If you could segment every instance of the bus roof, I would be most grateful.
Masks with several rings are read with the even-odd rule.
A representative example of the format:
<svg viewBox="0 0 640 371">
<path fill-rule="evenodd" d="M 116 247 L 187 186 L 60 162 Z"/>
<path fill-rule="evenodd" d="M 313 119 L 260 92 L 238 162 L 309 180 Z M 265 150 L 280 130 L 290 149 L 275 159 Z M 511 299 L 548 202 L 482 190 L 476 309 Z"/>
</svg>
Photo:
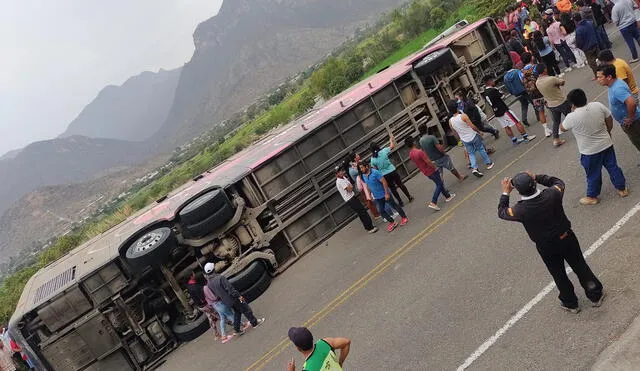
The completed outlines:
<svg viewBox="0 0 640 371">
<path fill-rule="evenodd" d="M 173 191 L 161 202 L 151 204 L 136 213 L 120 224 L 86 242 L 63 257 L 38 271 L 27 283 L 12 318 L 20 318 L 26 313 L 45 302 L 59 293 L 118 257 L 118 248 L 130 237 L 141 229 L 160 222 L 173 220 L 178 209 L 189 199 L 201 192 L 214 186 L 226 187 L 236 182 L 294 144 L 327 121 L 347 111 L 364 99 L 410 71 L 413 64 L 427 55 L 448 45 L 486 22 L 488 17 L 476 22 L 445 38 L 436 44 L 415 53 L 357 84 L 326 102 L 321 107 L 282 127 L 273 131 L 260 141 L 241 151 L 207 172 L 198 181 L 191 181 Z M 41 291 L 43 287 L 51 287 L 44 296 Z M 71 277 L 71 280 L 61 280 L 60 276 Z M 51 286 L 51 282 L 58 282 L 59 286 Z"/>
</svg>

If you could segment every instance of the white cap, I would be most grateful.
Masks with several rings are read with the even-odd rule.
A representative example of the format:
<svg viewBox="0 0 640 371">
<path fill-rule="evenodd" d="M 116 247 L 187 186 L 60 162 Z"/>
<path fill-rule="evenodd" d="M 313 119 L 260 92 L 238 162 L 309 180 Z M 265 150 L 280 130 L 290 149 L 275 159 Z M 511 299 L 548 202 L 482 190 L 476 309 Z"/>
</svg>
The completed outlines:
<svg viewBox="0 0 640 371">
<path fill-rule="evenodd" d="M 205 273 L 208 274 L 212 273 L 214 271 L 215 267 L 214 263 L 209 262 L 205 264 L 204 269 Z"/>
</svg>

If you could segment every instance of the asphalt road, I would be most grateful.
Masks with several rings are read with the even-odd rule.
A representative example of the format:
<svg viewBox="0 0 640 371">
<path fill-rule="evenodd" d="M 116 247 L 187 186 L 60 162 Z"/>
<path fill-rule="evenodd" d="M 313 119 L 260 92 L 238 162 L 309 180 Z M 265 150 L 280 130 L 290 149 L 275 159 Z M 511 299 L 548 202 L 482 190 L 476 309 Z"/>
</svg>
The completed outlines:
<svg viewBox="0 0 640 371">
<path fill-rule="evenodd" d="M 460 366 L 529 302 L 538 295 L 538 300 L 472 361 L 469 370 L 549 370 L 590 368 L 600 352 L 619 336 L 640 312 L 639 274 L 640 254 L 638 244 L 640 215 L 634 215 L 586 259 L 604 284 L 607 297 L 601 308 L 591 308 L 574 276 L 570 274 L 584 310 L 576 316 L 559 309 L 556 288 L 546 295 L 539 294 L 552 280 L 521 225 L 498 220 L 497 209 L 501 179 L 526 169 L 558 176 L 566 181 L 565 209 L 585 251 L 640 201 L 640 155 L 617 125 L 612 132 L 618 159 L 627 179 L 630 196 L 621 200 L 605 175 L 600 205 L 583 207 L 577 201 L 584 195 L 585 183 L 575 140 L 570 132 L 561 135 L 568 143 L 555 149 L 549 139 L 545 139 L 541 125 L 533 124 L 529 131 L 539 135 L 533 142 L 513 148 L 505 134 L 498 142 L 486 137 L 487 144 L 496 146 L 495 167 L 479 179 L 471 178 L 459 185 L 449 173 L 444 180 L 458 197 L 448 205 L 441 201 L 442 211 L 436 212 L 425 207 L 433 190 L 432 183 L 420 174 L 407 183 L 416 200 L 405 208 L 411 223 L 390 233 L 365 234 L 357 220 L 303 258 L 275 280 L 268 292 L 252 304 L 255 313 L 266 318 L 264 325 L 225 345 L 214 342 L 212 334 L 207 334 L 173 352 L 160 369 L 167 370 L 234 370 L 251 369 L 282 370 L 293 356 L 299 366 L 304 361 L 285 337 L 289 326 L 308 325 L 316 337 L 344 336 L 352 339 L 351 353 L 345 364 L 347 370 L 400 370 L 409 369 L 452 370 Z M 591 80 L 591 71 L 587 67 L 567 74 L 567 92 L 576 86 L 585 89 L 589 97 L 606 103 L 606 90 Z M 616 29 L 609 29 L 616 55 L 629 59 L 629 52 Z M 450 151 L 458 168 L 465 168 L 460 148 Z M 530 109 L 530 122 L 536 122 Z"/>
</svg>

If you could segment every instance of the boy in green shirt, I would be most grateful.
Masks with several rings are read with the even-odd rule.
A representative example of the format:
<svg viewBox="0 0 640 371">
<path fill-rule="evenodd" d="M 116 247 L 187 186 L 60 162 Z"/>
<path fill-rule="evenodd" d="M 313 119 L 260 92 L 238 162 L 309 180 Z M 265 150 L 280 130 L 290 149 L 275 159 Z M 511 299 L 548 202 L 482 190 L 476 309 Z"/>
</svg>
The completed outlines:
<svg viewBox="0 0 640 371">
<path fill-rule="evenodd" d="M 311 332 L 305 327 L 291 327 L 288 332 L 289 338 L 299 351 L 305 356 L 305 360 L 302 371 L 342 371 L 342 365 L 349 352 L 351 340 L 344 338 L 326 338 L 319 340 L 314 344 Z M 293 359 L 289 362 L 287 371 L 296 371 L 295 362 Z M 335 349 L 339 349 L 340 353 L 339 357 L 336 356 Z"/>
</svg>

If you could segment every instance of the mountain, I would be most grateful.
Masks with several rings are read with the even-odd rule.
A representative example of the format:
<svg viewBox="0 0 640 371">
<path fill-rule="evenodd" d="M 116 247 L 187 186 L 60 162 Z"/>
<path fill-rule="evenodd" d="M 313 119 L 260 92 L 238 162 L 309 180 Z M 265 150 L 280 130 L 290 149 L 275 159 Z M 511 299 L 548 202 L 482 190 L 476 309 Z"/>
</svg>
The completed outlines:
<svg viewBox="0 0 640 371">
<path fill-rule="evenodd" d="M 180 68 L 172 70 L 161 70 L 156 73 L 147 71 L 130 78 L 120 86 L 107 86 L 99 93 L 97 97 L 84 108 L 75 120 L 70 123 L 67 129 L 60 137 L 67 137 L 75 135 L 80 135 L 93 138 L 107 138 L 134 141 L 145 140 L 154 134 L 164 123 L 174 98 L 175 91 L 180 75 Z"/>
<path fill-rule="evenodd" d="M 10 159 L 15 157 L 22 151 L 22 148 L 11 150 L 0 156 L 0 161 L 3 160 Z"/>
<path fill-rule="evenodd" d="M 150 153 L 146 145 L 140 142 L 133 142 L 110 139 L 96 139 L 79 136 L 66 137 L 33 143 L 23 149 L 13 158 L 0 161 L 0 216 L 12 204 L 18 200 L 28 192 L 42 186 L 66 184 L 87 181 L 112 171 L 116 168 L 129 167 L 141 162 Z"/>
<path fill-rule="evenodd" d="M 173 104 L 166 121 L 158 133 L 152 138 L 152 142 L 164 145 L 168 150 L 199 134 L 206 128 L 218 122 L 251 103 L 269 89 L 322 58 L 351 35 L 360 24 L 379 18 L 381 13 L 398 6 L 403 0 L 226 0 L 217 15 L 198 25 L 194 33 L 195 50 L 191 59 L 182 69 Z"/>
</svg>

